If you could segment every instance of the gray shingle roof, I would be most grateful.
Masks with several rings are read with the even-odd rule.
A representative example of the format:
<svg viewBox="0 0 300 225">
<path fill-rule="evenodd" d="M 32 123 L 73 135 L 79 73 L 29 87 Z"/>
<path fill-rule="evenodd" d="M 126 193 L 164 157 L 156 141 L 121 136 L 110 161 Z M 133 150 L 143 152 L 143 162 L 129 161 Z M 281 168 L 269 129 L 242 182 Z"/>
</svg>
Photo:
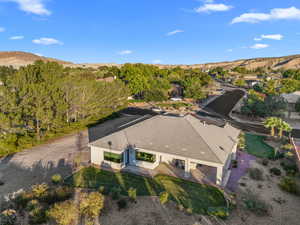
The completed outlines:
<svg viewBox="0 0 300 225">
<path fill-rule="evenodd" d="M 239 131 L 228 124 L 223 127 L 219 127 L 214 125 L 205 124 L 195 117 L 191 115 L 180 117 L 158 115 L 105 137 L 102 138 L 90 144 L 102 148 L 110 148 L 118 151 L 122 151 L 131 145 L 135 147 L 152 151 L 170 154 L 216 163 L 224 163 L 231 152 L 238 139 Z"/>
</svg>

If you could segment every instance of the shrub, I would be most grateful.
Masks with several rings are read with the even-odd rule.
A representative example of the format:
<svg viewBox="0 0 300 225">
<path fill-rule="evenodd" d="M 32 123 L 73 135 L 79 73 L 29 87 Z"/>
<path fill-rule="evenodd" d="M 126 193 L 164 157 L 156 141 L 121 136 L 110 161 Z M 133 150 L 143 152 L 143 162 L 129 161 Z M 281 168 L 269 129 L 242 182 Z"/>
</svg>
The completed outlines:
<svg viewBox="0 0 300 225">
<path fill-rule="evenodd" d="M 100 186 L 98 190 L 99 193 L 104 194 L 105 192 L 105 187 L 104 186 Z"/>
<path fill-rule="evenodd" d="M 286 161 L 281 162 L 281 164 L 280 164 L 282 168 L 286 171 L 287 175 L 291 176 L 295 176 L 297 174 L 298 170 L 298 168 L 295 162 L 288 160 L 284 160 Z"/>
<path fill-rule="evenodd" d="M 268 166 L 269 162 L 269 160 L 267 159 L 263 159 L 262 162 L 263 167 L 264 166 Z"/>
<path fill-rule="evenodd" d="M 16 211 L 12 209 L 6 209 L 8 210 L 4 210 L 0 215 L 0 225 L 14 225 L 16 221 L 17 218 Z"/>
<path fill-rule="evenodd" d="M 74 190 L 73 188 L 65 186 L 61 187 L 58 187 L 49 191 L 48 191 L 47 195 L 44 196 L 42 200 L 47 203 L 49 204 L 53 204 L 57 202 L 61 202 L 69 199 L 73 196 Z"/>
<path fill-rule="evenodd" d="M 47 219 L 45 210 L 40 206 L 37 206 L 29 212 L 29 222 L 31 225 L 40 224 L 47 222 Z"/>
<path fill-rule="evenodd" d="M 0 180 L 0 186 L 4 185 L 5 184 L 4 181 Z"/>
<path fill-rule="evenodd" d="M 39 206 L 39 201 L 35 199 L 34 199 L 30 201 L 29 201 L 26 207 L 26 210 L 30 211 Z"/>
<path fill-rule="evenodd" d="M 186 209 L 186 212 L 191 215 L 193 213 L 193 209 L 190 207 Z"/>
<path fill-rule="evenodd" d="M 69 200 L 64 202 L 54 204 L 47 212 L 47 216 L 53 220 L 59 225 L 66 225 L 75 224 L 76 219 L 77 221 L 78 214 L 76 205 L 71 201 Z"/>
<path fill-rule="evenodd" d="M 121 199 L 117 202 L 119 210 L 124 209 L 127 207 L 127 203 L 126 199 Z"/>
<path fill-rule="evenodd" d="M 265 216 L 269 214 L 270 207 L 269 206 L 266 202 L 262 200 L 256 195 L 249 190 L 248 189 L 247 194 L 244 195 L 244 202 L 246 209 L 247 209 L 252 212 L 258 216 Z"/>
<path fill-rule="evenodd" d="M 59 174 L 54 174 L 51 178 L 53 184 L 58 184 L 62 182 L 62 176 Z"/>
<path fill-rule="evenodd" d="M 47 184 L 46 183 L 42 183 L 42 184 L 33 185 L 32 188 L 32 193 L 34 198 L 41 199 L 45 197 L 48 193 L 47 192 L 49 188 Z"/>
<path fill-rule="evenodd" d="M 274 175 L 279 176 L 281 175 L 281 170 L 275 167 L 270 169 L 270 173 Z"/>
<path fill-rule="evenodd" d="M 131 187 L 130 189 L 129 187 L 128 194 L 128 195 L 131 201 L 135 202 L 137 197 L 137 190 L 136 189 Z"/>
<path fill-rule="evenodd" d="M 229 212 L 227 208 L 225 207 L 209 207 L 207 212 L 209 216 L 210 215 L 216 216 L 220 218 L 225 219 L 229 216 Z"/>
<path fill-rule="evenodd" d="M 22 192 L 18 194 L 13 200 L 13 201 L 17 207 L 17 208 L 22 209 L 23 209 L 27 206 L 28 202 L 32 199 L 32 194 L 26 193 L 27 192 Z"/>
<path fill-rule="evenodd" d="M 121 190 L 119 187 L 114 187 L 114 189 L 113 187 L 111 191 L 112 197 L 113 200 L 118 200 L 120 198 Z"/>
<path fill-rule="evenodd" d="M 259 181 L 263 180 L 263 173 L 260 169 L 256 168 L 250 168 L 249 171 L 249 175 L 251 179 L 255 180 L 259 180 Z"/>
<path fill-rule="evenodd" d="M 85 193 L 81 195 L 81 199 L 79 205 L 79 210 L 81 214 L 81 215 L 85 217 L 87 223 L 85 224 L 91 224 L 93 225 L 93 222 L 97 216 L 99 216 L 100 213 L 104 206 L 104 196 L 101 194 L 97 192 L 93 192 L 88 194 L 86 193 Z"/>
<path fill-rule="evenodd" d="M 299 195 L 300 195 L 300 188 L 297 184 L 294 178 L 289 177 L 285 177 L 280 181 L 279 186 L 279 187 L 283 190 L 292 194 Z"/>
<path fill-rule="evenodd" d="M 178 204 L 177 207 L 179 211 L 183 211 L 185 209 L 183 205 L 182 204 Z"/>
<path fill-rule="evenodd" d="M 161 194 L 160 192 L 159 199 L 161 204 L 164 204 L 168 202 L 169 198 L 169 193 L 167 192 L 162 192 Z"/>
</svg>

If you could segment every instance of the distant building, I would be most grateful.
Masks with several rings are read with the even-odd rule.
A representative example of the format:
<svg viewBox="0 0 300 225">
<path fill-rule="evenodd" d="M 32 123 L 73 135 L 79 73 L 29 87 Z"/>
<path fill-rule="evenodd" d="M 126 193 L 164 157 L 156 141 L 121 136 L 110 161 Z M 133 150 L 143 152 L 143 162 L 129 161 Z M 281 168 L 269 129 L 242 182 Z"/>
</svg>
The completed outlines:
<svg viewBox="0 0 300 225">
<path fill-rule="evenodd" d="M 300 91 L 297 91 L 292 93 L 287 94 L 283 94 L 281 95 L 287 103 L 288 105 L 288 109 L 285 115 L 287 119 L 300 119 L 300 116 L 298 112 L 297 113 L 295 107 L 297 102 L 300 98 Z"/>
</svg>

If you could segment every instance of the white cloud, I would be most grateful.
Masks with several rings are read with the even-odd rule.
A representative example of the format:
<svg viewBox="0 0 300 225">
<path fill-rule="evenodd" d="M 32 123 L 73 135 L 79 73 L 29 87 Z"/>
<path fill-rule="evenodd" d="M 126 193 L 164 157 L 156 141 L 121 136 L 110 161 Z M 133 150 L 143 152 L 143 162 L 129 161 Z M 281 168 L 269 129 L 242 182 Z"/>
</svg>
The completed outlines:
<svg viewBox="0 0 300 225">
<path fill-rule="evenodd" d="M 33 53 L 38 56 L 43 57 L 43 55 L 39 53 Z"/>
<path fill-rule="evenodd" d="M 233 8 L 232 6 L 223 4 L 215 4 L 207 3 L 209 4 L 204 4 L 204 5 L 200 7 L 195 9 L 196 12 L 199 13 L 205 13 L 214 12 L 227 11 Z"/>
<path fill-rule="evenodd" d="M 227 52 L 233 52 L 233 49 L 227 49 Z"/>
<path fill-rule="evenodd" d="M 133 51 L 129 50 L 124 50 L 117 53 L 120 55 L 128 55 L 133 53 Z"/>
<path fill-rule="evenodd" d="M 154 60 L 151 62 L 154 64 L 158 64 L 162 63 L 162 61 L 158 59 Z"/>
<path fill-rule="evenodd" d="M 8 39 L 12 40 L 20 40 L 24 39 L 24 36 L 13 36 Z"/>
<path fill-rule="evenodd" d="M 279 20 L 300 20 L 300 9 L 299 9 L 295 7 L 292 7 L 288 8 L 277 8 L 273 9 L 268 13 L 247 13 L 243 14 L 238 17 L 234 18 L 231 23 L 233 24 L 238 23 L 244 22 L 247 23 L 257 23 L 262 21 Z"/>
<path fill-rule="evenodd" d="M 255 44 L 249 48 L 256 49 L 262 49 L 267 48 L 270 46 L 267 44 Z"/>
<path fill-rule="evenodd" d="M 0 1 L 5 2 L 14 2 L 18 4 L 20 9 L 20 10 L 25 11 L 25 12 L 34 14 L 39 15 L 50 15 L 51 13 L 45 6 L 44 1 L 46 0 L 0 0 Z"/>
<path fill-rule="evenodd" d="M 255 41 L 260 41 L 264 39 L 277 40 L 281 40 L 285 37 L 283 35 L 279 34 L 272 34 L 266 35 L 264 34 L 259 37 L 254 38 Z"/>
<path fill-rule="evenodd" d="M 185 32 L 182 30 L 177 29 L 177 30 L 172 31 L 167 33 L 167 34 L 165 35 L 170 36 L 180 33 Z"/>
<path fill-rule="evenodd" d="M 5 28 L 4 27 L 0 27 L 0 32 L 4 32 L 5 30 Z"/>
<path fill-rule="evenodd" d="M 41 39 L 36 39 L 32 41 L 33 43 L 43 45 L 63 45 L 63 42 L 60 41 L 53 38 L 39 38 Z"/>
<path fill-rule="evenodd" d="M 261 38 L 264 39 L 278 40 L 282 40 L 284 36 L 280 34 L 273 34 L 269 35 L 262 35 Z"/>
</svg>

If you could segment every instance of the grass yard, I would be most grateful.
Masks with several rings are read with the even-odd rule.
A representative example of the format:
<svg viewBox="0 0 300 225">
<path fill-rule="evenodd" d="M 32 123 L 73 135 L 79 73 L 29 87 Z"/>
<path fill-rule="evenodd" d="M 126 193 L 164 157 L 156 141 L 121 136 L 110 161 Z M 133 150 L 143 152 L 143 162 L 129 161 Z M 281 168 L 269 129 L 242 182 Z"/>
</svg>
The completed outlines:
<svg viewBox="0 0 300 225">
<path fill-rule="evenodd" d="M 273 157 L 275 153 L 274 149 L 264 141 L 265 137 L 247 133 L 245 135 L 245 140 L 246 144 L 245 149 L 248 153 L 257 157 L 264 158 Z"/>
<path fill-rule="evenodd" d="M 122 195 L 127 195 L 127 191 L 130 187 L 137 188 L 137 196 L 156 196 L 163 191 L 169 192 L 171 199 L 187 208 L 192 208 L 194 213 L 206 214 L 208 207 L 226 207 L 226 201 L 222 192 L 214 187 L 191 182 L 177 178 L 164 175 L 157 175 L 154 179 L 127 173 L 122 173 L 118 172 L 114 173 L 90 167 L 89 168 L 85 168 L 75 174 L 66 180 L 67 184 L 77 187 L 88 188 L 98 188 L 102 186 L 105 188 L 107 195 L 112 188 L 120 187 Z"/>
</svg>

